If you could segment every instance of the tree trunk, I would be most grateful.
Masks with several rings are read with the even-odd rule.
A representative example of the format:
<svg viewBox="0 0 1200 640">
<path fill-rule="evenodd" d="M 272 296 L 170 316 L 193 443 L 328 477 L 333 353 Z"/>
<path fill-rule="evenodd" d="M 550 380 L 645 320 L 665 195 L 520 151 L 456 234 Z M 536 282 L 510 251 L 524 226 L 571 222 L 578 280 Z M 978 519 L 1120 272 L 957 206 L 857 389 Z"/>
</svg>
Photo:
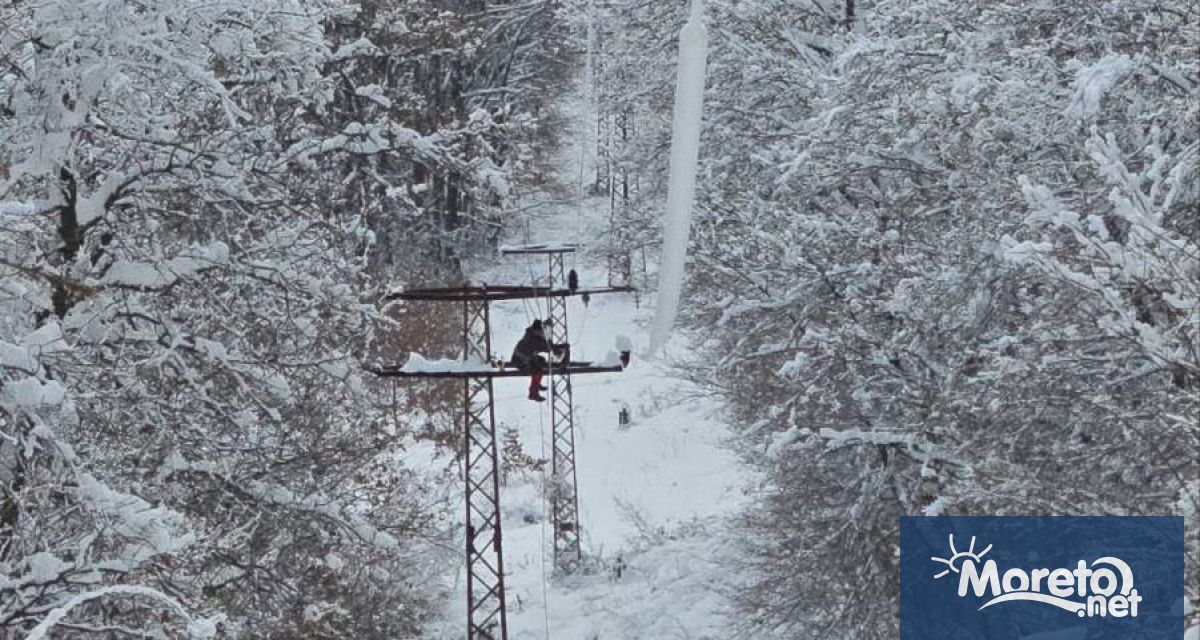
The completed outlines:
<svg viewBox="0 0 1200 640">
<path fill-rule="evenodd" d="M 63 261 L 63 277 L 53 284 L 52 303 L 56 315 L 63 318 L 77 300 L 67 284 L 70 268 L 82 245 L 84 232 L 78 223 L 77 206 L 78 185 L 75 177 L 68 169 L 64 168 L 59 171 L 64 184 L 63 190 L 65 202 L 59 209 L 59 233 L 62 244 L 60 251 Z"/>
</svg>

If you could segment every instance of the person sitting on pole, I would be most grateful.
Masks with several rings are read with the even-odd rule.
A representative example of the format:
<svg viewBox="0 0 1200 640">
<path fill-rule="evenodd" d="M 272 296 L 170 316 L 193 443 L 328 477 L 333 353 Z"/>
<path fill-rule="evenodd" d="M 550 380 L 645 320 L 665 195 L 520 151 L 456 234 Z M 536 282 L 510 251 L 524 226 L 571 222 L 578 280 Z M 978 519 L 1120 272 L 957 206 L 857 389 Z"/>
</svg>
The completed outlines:
<svg viewBox="0 0 1200 640">
<path fill-rule="evenodd" d="M 532 324 L 526 328 L 524 335 L 517 343 L 510 359 L 512 365 L 522 372 L 530 375 L 529 399 L 540 403 L 546 400 L 540 393 L 548 389 L 540 384 L 549 364 L 543 354 L 552 354 L 556 362 L 560 362 L 566 348 L 565 345 L 551 345 L 547 338 L 542 320 L 534 320 Z"/>
</svg>

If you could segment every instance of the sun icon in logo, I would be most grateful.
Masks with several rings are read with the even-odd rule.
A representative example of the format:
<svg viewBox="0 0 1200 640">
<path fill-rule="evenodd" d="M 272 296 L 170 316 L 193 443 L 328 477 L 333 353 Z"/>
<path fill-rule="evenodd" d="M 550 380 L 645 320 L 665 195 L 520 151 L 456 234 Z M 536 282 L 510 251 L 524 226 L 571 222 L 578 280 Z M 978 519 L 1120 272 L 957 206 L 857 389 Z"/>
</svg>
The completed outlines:
<svg viewBox="0 0 1200 640">
<path fill-rule="evenodd" d="M 979 564 L 983 556 L 987 554 L 992 548 L 990 544 L 977 555 L 974 551 L 976 542 L 976 538 L 972 535 L 969 547 L 967 551 L 958 551 L 955 546 L 954 539 L 954 534 L 949 534 L 949 543 L 951 554 L 949 559 L 935 557 L 931 557 L 932 561 L 946 564 L 949 568 L 935 575 L 933 579 L 939 579 L 952 572 L 958 574 L 963 561 L 967 559 L 972 560 L 975 564 Z"/>
</svg>

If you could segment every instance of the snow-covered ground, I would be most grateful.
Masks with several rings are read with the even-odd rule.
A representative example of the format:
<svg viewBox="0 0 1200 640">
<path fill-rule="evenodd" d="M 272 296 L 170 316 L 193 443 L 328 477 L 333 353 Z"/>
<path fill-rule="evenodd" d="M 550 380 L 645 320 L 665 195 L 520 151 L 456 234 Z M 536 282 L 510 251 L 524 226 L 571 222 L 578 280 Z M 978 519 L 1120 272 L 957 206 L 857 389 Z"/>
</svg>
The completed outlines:
<svg viewBox="0 0 1200 640">
<path fill-rule="evenodd" d="M 723 593 L 730 549 L 724 520 L 744 503 L 748 473 L 722 441 L 730 436 L 715 401 L 676 377 L 663 360 L 640 360 L 637 355 L 647 348 L 652 295 L 597 294 L 586 307 L 578 297 L 569 300 L 568 315 L 573 357 L 579 360 L 603 358 L 619 335 L 631 336 L 635 345 L 632 365 L 622 373 L 576 376 L 573 380 L 576 423 L 577 475 L 586 569 L 570 576 L 553 576 L 552 531 L 541 473 L 510 478 L 501 495 L 507 585 L 509 634 L 511 640 L 585 640 L 725 638 L 730 619 Z M 578 207 L 573 204 L 543 208 L 508 240 L 513 243 L 576 242 L 598 247 L 607 219 L 606 201 L 599 199 Z M 495 389 L 498 438 L 508 429 L 516 429 L 524 451 L 535 458 L 550 459 L 550 406 L 526 400 L 528 379 L 497 379 Z M 544 300 L 494 303 L 491 312 L 494 355 L 506 357 L 528 324 L 549 314 Z M 544 283 L 549 271 L 545 256 L 510 256 L 472 267 L 473 281 L 491 284 Z M 568 267 L 578 270 L 582 287 L 607 285 L 604 257 L 586 249 L 565 259 Z M 462 638 L 465 626 L 464 568 L 458 567 L 448 620 L 439 637 Z M 560 166 L 565 183 L 578 174 L 579 150 L 565 148 Z M 632 419 L 629 428 L 618 427 L 620 407 L 628 406 Z M 687 348 L 678 336 L 664 352 L 667 357 Z"/>
</svg>

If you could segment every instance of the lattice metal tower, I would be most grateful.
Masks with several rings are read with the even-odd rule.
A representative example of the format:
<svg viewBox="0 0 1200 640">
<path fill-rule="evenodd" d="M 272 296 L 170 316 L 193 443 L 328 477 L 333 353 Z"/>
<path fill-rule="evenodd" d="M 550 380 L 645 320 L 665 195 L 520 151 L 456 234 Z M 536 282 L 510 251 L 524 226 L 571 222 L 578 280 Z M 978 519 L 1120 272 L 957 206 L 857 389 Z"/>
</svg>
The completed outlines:
<svg viewBox="0 0 1200 640">
<path fill-rule="evenodd" d="M 623 291 L 629 288 L 579 289 L 528 286 L 462 287 L 409 290 L 388 295 L 384 301 L 405 300 L 461 302 L 464 342 L 461 366 L 448 370 L 388 366 L 371 369 L 382 377 L 463 379 L 464 424 L 463 439 L 463 470 L 465 489 L 468 622 L 468 640 L 507 640 L 505 585 L 499 493 L 499 467 L 494 408 L 493 378 L 528 376 L 528 372 L 491 357 L 490 302 L 495 300 L 550 299 L 552 318 L 556 318 L 552 342 L 567 343 L 565 298 Z M 559 530 L 575 532 L 567 549 L 574 549 L 570 569 L 578 563 L 577 502 L 575 491 L 574 452 L 570 381 L 571 374 L 615 373 L 624 370 L 624 364 L 570 361 L 558 366 L 551 376 L 558 405 L 552 404 L 556 425 L 565 425 L 569 437 L 563 440 L 563 453 L 570 461 L 559 460 L 558 427 L 555 431 L 555 469 L 569 469 L 570 485 L 570 512 L 556 510 L 561 500 L 555 499 L 555 553 L 559 557 Z M 559 281 L 565 281 L 560 254 L 557 259 Z M 558 420 L 565 401 L 565 423 Z"/>
<path fill-rule="evenodd" d="M 463 380 L 464 398 L 464 477 L 466 500 L 466 546 L 467 562 L 468 640 L 507 640 L 507 632 L 502 544 L 502 527 L 499 503 L 499 473 L 494 408 L 493 379 L 489 377 L 470 377 Z M 487 363 L 491 361 L 491 347 L 489 301 L 485 298 L 481 300 L 468 299 L 463 302 L 464 361 Z"/>
<path fill-rule="evenodd" d="M 569 573 L 577 567 L 581 559 L 581 530 L 579 514 L 576 464 L 574 438 L 575 434 L 571 373 L 556 371 L 551 367 L 550 371 L 552 430 L 552 484 L 550 494 L 554 536 L 554 553 L 555 565 L 558 570 Z M 549 299 L 550 329 L 550 343 L 555 344 L 569 344 L 567 309 L 567 297 Z M 550 287 L 564 286 L 568 283 L 562 256 L 572 249 L 548 252 Z"/>
</svg>

